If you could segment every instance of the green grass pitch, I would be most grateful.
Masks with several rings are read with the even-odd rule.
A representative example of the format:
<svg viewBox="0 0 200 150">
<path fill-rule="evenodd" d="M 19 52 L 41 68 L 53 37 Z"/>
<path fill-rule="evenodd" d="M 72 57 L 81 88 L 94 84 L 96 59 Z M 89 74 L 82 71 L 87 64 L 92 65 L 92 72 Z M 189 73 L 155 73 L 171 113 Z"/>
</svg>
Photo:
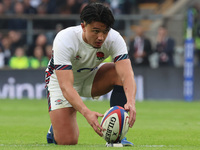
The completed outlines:
<svg viewBox="0 0 200 150">
<path fill-rule="evenodd" d="M 136 145 L 133 147 L 125 147 L 121 149 L 146 150 L 172 150 L 196 150 L 200 149 L 200 101 L 193 102 L 169 101 L 145 101 L 136 103 L 137 113 L 137 117 L 135 125 L 129 131 L 126 137 Z M 0 100 L 0 150 L 11 150 L 15 149 L 20 150 L 32 149 L 37 150 L 75 150 L 79 149 L 84 150 L 120 149 L 120 148 L 106 148 L 104 139 L 98 136 L 89 125 L 84 117 L 79 112 L 77 118 L 80 131 L 79 143 L 75 146 L 60 146 L 52 144 L 46 144 L 46 134 L 50 124 L 50 121 L 48 113 L 46 100 L 27 100 Z M 85 103 L 91 110 L 103 113 L 109 108 L 109 101 L 85 101 Z"/>
</svg>

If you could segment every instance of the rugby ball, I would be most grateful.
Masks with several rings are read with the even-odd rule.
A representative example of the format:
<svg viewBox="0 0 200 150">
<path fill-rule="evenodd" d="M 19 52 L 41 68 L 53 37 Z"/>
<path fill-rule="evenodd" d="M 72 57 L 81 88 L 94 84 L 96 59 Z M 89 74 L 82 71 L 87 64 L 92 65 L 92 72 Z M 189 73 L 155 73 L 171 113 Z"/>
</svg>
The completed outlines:
<svg viewBox="0 0 200 150">
<path fill-rule="evenodd" d="M 101 121 L 101 123 L 100 123 L 104 130 L 102 131 L 103 135 L 103 138 L 109 143 L 116 143 L 122 140 L 125 136 L 128 131 L 129 127 L 128 120 L 129 122 L 129 116 L 127 112 L 123 107 L 117 106 L 113 106 L 115 107 L 112 107 L 105 112 L 104 116 Z"/>
</svg>

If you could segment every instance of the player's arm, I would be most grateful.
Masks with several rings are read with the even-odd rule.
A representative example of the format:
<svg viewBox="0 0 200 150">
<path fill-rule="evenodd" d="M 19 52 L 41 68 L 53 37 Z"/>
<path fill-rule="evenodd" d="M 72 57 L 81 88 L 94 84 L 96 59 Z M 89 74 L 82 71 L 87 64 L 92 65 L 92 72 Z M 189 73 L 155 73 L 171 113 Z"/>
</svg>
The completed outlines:
<svg viewBox="0 0 200 150">
<path fill-rule="evenodd" d="M 131 63 L 129 59 L 126 59 L 122 60 L 115 62 L 116 70 L 122 82 L 125 93 L 127 100 L 127 102 L 124 107 L 130 113 L 129 126 L 132 127 L 135 121 L 136 117 L 135 99 L 136 93 L 136 84 L 134 78 L 134 74 L 132 68 Z"/>
<path fill-rule="evenodd" d="M 74 79 L 72 70 L 56 70 L 56 75 L 61 89 L 64 97 L 66 98 L 73 107 L 75 109 L 81 113 L 87 120 L 90 125 L 92 126 L 96 133 L 102 136 L 102 135 L 101 131 L 104 129 L 99 125 L 98 121 L 98 117 L 102 117 L 103 115 L 97 112 L 90 111 L 87 107 L 83 102 L 77 91 L 73 88 L 73 85 Z"/>
</svg>

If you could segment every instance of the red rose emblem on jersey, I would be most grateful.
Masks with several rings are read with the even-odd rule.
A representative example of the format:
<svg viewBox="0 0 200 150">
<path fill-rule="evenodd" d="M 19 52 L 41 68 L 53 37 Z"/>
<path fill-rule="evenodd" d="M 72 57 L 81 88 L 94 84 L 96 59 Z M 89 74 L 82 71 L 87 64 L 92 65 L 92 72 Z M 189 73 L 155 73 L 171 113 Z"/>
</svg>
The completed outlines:
<svg viewBox="0 0 200 150">
<path fill-rule="evenodd" d="M 100 60 L 104 59 L 104 53 L 102 52 L 97 52 L 96 55 L 97 55 L 97 59 Z"/>
<path fill-rule="evenodd" d="M 78 55 L 73 59 L 78 60 L 80 60 L 82 57 Z"/>
</svg>

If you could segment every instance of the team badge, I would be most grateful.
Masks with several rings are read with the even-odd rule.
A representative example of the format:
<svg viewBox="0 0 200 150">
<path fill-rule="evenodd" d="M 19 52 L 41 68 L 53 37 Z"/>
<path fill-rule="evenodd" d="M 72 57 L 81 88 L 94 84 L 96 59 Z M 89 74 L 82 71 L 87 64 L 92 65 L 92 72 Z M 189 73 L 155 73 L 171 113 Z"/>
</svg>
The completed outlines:
<svg viewBox="0 0 200 150">
<path fill-rule="evenodd" d="M 104 59 L 104 53 L 102 52 L 97 52 L 96 55 L 98 60 L 100 60 Z"/>
<path fill-rule="evenodd" d="M 78 55 L 73 59 L 78 60 L 82 59 L 80 58 L 82 57 Z"/>
</svg>

